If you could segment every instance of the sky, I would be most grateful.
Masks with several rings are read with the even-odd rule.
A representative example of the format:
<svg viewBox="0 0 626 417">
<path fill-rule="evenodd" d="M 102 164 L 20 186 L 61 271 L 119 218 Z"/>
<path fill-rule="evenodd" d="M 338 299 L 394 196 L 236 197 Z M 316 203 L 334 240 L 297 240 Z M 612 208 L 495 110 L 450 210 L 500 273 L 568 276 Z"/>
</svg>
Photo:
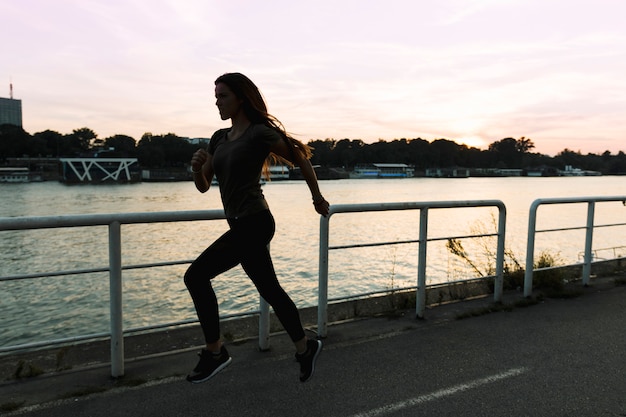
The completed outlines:
<svg viewBox="0 0 626 417">
<path fill-rule="evenodd" d="M 243 72 L 261 89 L 269 110 L 296 137 L 306 142 L 318 139 L 360 139 L 367 143 L 383 140 L 423 138 L 429 141 L 442 138 L 484 149 L 503 138 L 530 138 L 536 146 L 532 151 L 553 156 L 566 149 L 585 154 L 626 151 L 626 3 L 622 0 L 434 0 L 319 0 L 311 1 L 289 0 L 0 0 L 0 97 L 9 97 L 12 83 L 14 98 L 22 100 L 23 128 L 31 134 L 49 129 L 65 134 L 87 126 L 102 139 L 121 133 L 139 140 L 146 131 L 155 135 L 173 133 L 183 137 L 210 137 L 213 131 L 230 125 L 220 119 L 214 103 L 214 80 L 225 72 Z"/>
</svg>

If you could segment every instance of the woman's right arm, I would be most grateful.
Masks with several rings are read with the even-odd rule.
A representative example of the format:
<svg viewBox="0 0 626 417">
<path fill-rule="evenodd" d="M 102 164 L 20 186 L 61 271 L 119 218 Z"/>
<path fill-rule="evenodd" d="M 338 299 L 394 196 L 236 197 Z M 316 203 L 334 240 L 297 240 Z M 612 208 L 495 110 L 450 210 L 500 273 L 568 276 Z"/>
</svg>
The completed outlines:
<svg viewBox="0 0 626 417">
<path fill-rule="evenodd" d="M 191 164 L 192 173 L 195 185 L 198 190 L 203 193 L 209 190 L 214 174 L 212 163 L 213 156 L 204 149 L 198 149 L 192 157 Z"/>
</svg>

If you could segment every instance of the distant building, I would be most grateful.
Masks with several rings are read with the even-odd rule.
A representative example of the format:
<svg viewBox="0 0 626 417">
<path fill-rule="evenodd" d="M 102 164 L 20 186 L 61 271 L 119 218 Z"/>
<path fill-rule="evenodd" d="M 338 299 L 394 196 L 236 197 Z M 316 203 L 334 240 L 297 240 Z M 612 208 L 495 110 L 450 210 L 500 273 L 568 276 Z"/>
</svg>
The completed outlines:
<svg viewBox="0 0 626 417">
<path fill-rule="evenodd" d="M 186 140 L 189 143 L 193 145 L 206 146 L 207 146 L 210 140 L 210 138 L 190 138 L 186 137 L 182 139 Z"/>
<path fill-rule="evenodd" d="M 511 177 L 523 176 L 522 175 L 524 170 L 520 169 L 510 169 L 506 168 L 508 169 L 496 169 L 495 171 L 498 176 Z"/>
<path fill-rule="evenodd" d="M 0 98 L 0 125 L 5 124 L 9 124 L 17 126 L 22 127 L 22 109 L 21 100 L 10 98 Z"/>
<path fill-rule="evenodd" d="M 426 169 L 425 174 L 426 177 L 445 178 L 467 178 L 470 174 L 469 169 L 465 168 L 457 167 L 451 167 L 449 168 L 430 168 Z"/>
<path fill-rule="evenodd" d="M 350 174 L 350 178 L 408 178 L 414 176 L 414 167 L 401 163 L 374 163 L 372 164 L 360 164 L 356 165 L 354 171 Z"/>
</svg>

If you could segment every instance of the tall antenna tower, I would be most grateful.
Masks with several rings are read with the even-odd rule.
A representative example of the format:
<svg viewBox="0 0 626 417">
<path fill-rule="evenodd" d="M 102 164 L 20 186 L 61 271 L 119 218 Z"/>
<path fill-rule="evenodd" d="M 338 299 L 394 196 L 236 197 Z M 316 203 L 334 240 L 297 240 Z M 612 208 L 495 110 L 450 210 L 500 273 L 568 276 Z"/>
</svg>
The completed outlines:
<svg viewBox="0 0 626 417">
<path fill-rule="evenodd" d="M 11 80 L 10 83 L 10 99 L 13 99 L 13 86 Z"/>
</svg>

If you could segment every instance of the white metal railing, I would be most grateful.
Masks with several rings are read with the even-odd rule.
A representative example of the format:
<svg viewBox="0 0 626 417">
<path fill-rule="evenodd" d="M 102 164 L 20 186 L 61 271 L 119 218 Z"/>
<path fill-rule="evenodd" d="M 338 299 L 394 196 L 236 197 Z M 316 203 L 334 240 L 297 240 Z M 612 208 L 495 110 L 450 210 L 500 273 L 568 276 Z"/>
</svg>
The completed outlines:
<svg viewBox="0 0 626 417">
<path fill-rule="evenodd" d="M 427 243 L 431 241 L 489 236 L 497 236 L 496 269 L 494 292 L 494 301 L 499 302 L 502 297 L 506 208 L 500 200 L 465 201 L 408 202 L 341 205 L 331 205 L 329 216 L 320 218 L 318 311 L 318 334 L 324 338 L 327 332 L 329 251 L 356 247 L 390 245 L 401 243 L 418 243 L 417 285 L 416 290 L 416 317 L 423 317 L 426 303 L 426 266 Z M 0 284 L 4 281 L 43 278 L 57 276 L 83 274 L 94 272 L 108 272 L 110 280 L 110 333 L 77 337 L 70 341 L 76 341 L 97 337 L 111 337 L 111 374 L 115 377 L 124 375 L 124 334 L 134 331 L 140 331 L 196 322 L 197 320 L 156 325 L 146 328 L 124 330 L 122 324 L 122 271 L 129 270 L 190 263 L 191 259 L 138 265 L 123 265 L 121 249 L 121 224 L 130 224 L 216 220 L 225 218 L 222 210 L 203 210 L 197 211 L 75 215 L 61 216 L 0 218 L 0 231 L 100 226 L 108 226 L 109 240 L 109 266 L 67 271 L 53 271 L 36 274 L 29 274 L 0 277 Z M 419 210 L 419 238 L 408 242 L 394 242 L 362 243 L 357 245 L 329 247 L 330 221 L 335 214 L 400 210 Z M 429 210 L 451 208 L 467 208 L 471 207 L 497 207 L 499 214 L 497 233 L 491 234 L 438 237 L 428 237 Z M 537 207 L 542 204 L 588 203 L 587 225 L 579 228 L 588 230 L 585 245 L 585 262 L 583 266 L 583 280 L 585 284 L 589 281 L 593 227 L 622 226 L 626 224 L 593 225 L 594 209 L 596 202 L 620 201 L 626 203 L 626 197 L 588 197 L 584 198 L 536 200 L 531 207 L 524 292 L 527 296 L 532 289 L 533 257 L 535 233 L 568 229 L 535 230 Z M 269 305 L 260 297 L 260 310 L 246 315 L 259 313 L 259 346 L 263 351 L 269 347 Z M 20 347 L 31 348 L 48 346 L 64 341 L 48 341 Z M 0 348 L 0 353 L 20 350 L 13 347 Z"/>
<path fill-rule="evenodd" d="M 593 234 L 595 228 L 606 227 L 624 226 L 626 223 L 619 223 L 595 225 L 594 220 L 596 203 L 615 202 L 620 202 L 626 206 L 626 196 L 607 196 L 605 197 L 552 198 L 540 199 L 535 200 L 531 205 L 530 209 L 528 227 L 526 261 L 524 283 L 524 296 L 529 297 L 532 293 L 532 286 L 534 267 L 534 255 L 535 239 L 536 233 L 542 233 L 572 230 L 585 230 L 585 243 L 582 267 L 582 281 L 585 286 L 589 284 L 591 269 L 593 258 L 592 250 Z M 586 224 L 583 226 L 536 230 L 537 209 L 542 205 L 569 204 L 575 204 L 578 203 L 587 203 L 587 213 Z"/>
<path fill-rule="evenodd" d="M 121 224 L 130 224 L 215 220 L 225 218 L 223 210 L 203 210 L 201 211 L 189 211 L 142 213 L 98 214 L 56 216 L 0 218 L 0 231 L 101 226 L 108 226 L 109 244 L 109 266 L 105 267 L 65 271 L 54 271 L 35 274 L 28 274 L 0 277 L 0 282 L 6 281 L 43 278 L 55 276 L 73 275 L 97 272 L 109 272 L 110 310 L 110 334 L 89 335 L 75 338 L 2 348 L 0 352 L 13 351 L 28 348 L 35 348 L 59 343 L 99 337 L 110 336 L 111 346 L 111 373 L 114 378 L 124 375 L 124 338 L 122 300 L 122 271 L 126 270 L 191 263 L 191 260 L 184 260 L 136 265 L 122 265 Z M 259 347 L 266 350 L 269 346 L 269 305 L 260 296 Z M 163 327 L 194 322 L 198 320 L 192 320 L 184 322 L 169 323 L 157 327 Z M 128 330 L 133 331 L 145 330 L 141 328 Z"/>
<path fill-rule="evenodd" d="M 329 250 L 368 246 L 362 244 L 350 246 L 329 247 L 329 239 L 330 219 L 334 214 L 343 213 L 390 211 L 407 210 L 420 210 L 419 227 L 419 239 L 412 242 L 419 242 L 416 300 L 416 314 L 417 318 L 423 318 L 426 304 L 426 265 L 427 241 L 446 240 L 454 238 L 468 238 L 497 235 L 496 270 L 494 292 L 494 302 L 500 302 L 503 289 L 503 265 L 504 261 L 506 213 L 505 205 L 500 200 L 476 200 L 472 201 L 449 201 L 382 203 L 331 205 L 328 217 L 321 217 L 320 224 L 319 284 L 318 293 L 318 335 L 324 338 L 327 334 L 328 314 L 328 286 Z M 464 207 L 497 207 L 499 212 L 498 229 L 496 234 L 470 235 L 428 238 L 428 215 L 430 209 L 461 208 Z M 371 243 L 371 246 L 398 244 L 398 242 Z"/>
</svg>

